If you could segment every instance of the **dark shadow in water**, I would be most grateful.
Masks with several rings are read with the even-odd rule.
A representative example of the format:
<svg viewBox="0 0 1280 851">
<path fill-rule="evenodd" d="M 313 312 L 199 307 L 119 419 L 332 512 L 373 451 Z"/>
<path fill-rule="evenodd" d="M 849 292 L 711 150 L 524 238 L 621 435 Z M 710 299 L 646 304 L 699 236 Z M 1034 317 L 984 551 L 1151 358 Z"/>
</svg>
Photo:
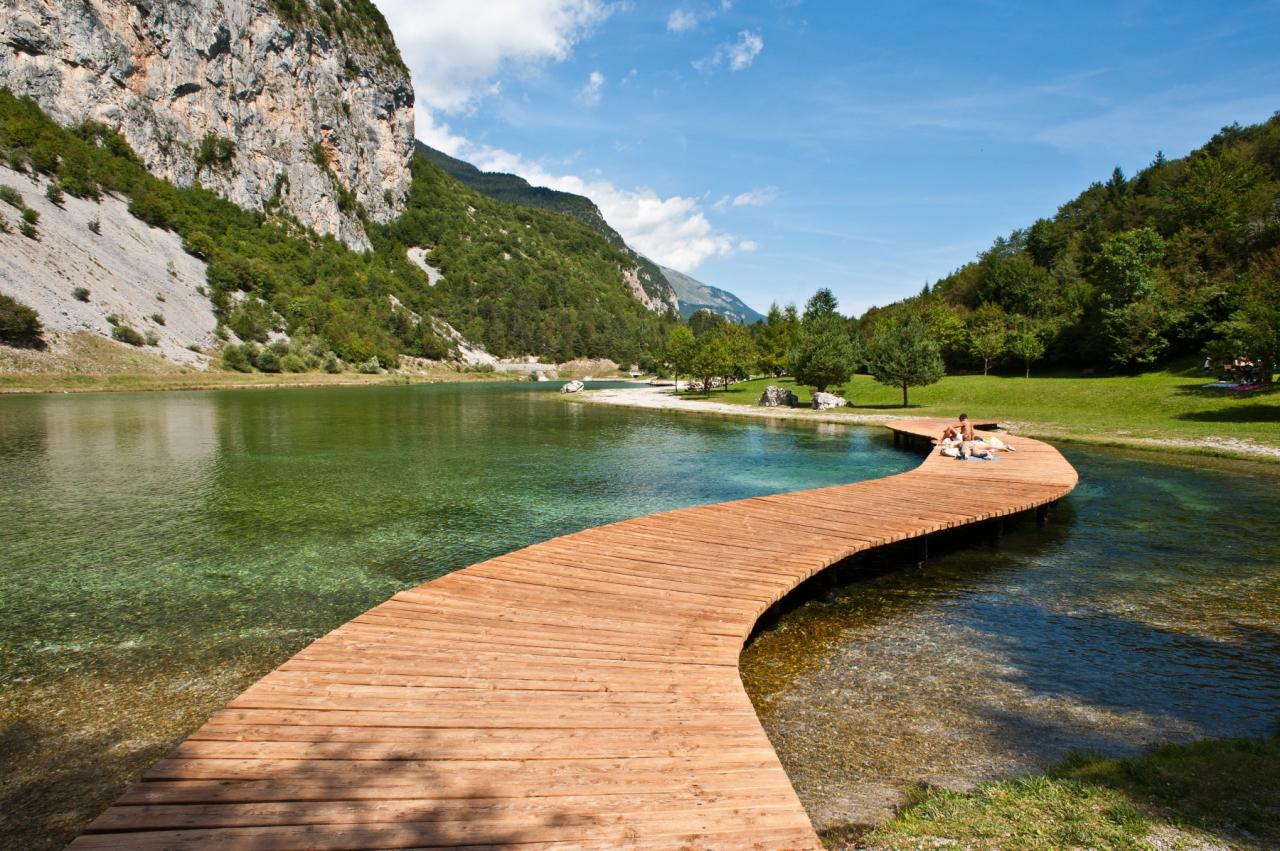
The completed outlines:
<svg viewBox="0 0 1280 851">
<path fill-rule="evenodd" d="M 1143 713 L 1201 731 L 1204 736 L 1263 736 L 1271 732 L 1280 713 L 1280 633 L 1236 623 L 1232 624 L 1234 640 L 1216 640 L 1099 612 L 1068 614 L 1030 605 L 973 601 L 968 608 L 968 625 L 986 634 L 1001 652 L 1009 669 L 1003 678 L 1039 696 L 1067 698 L 1083 704 L 1126 713 Z"/>
<path fill-rule="evenodd" d="M 1181 420 L 1211 423 L 1280 423 L 1280 398 L 1273 403 L 1243 403 L 1229 408 L 1181 413 L 1175 417 Z"/>
<path fill-rule="evenodd" d="M 102 756 L 119 752 L 130 741 L 127 732 L 119 729 L 73 735 L 59 727 L 18 720 L 0 729 L 0 760 L 5 776 L 0 782 L 0 848 L 39 851 L 62 848 L 82 830 L 85 824 L 123 790 L 121 779 L 121 760 Z M 148 758 L 154 760 L 162 756 L 166 747 L 149 749 Z"/>
<path fill-rule="evenodd" d="M 921 584 L 931 592 L 909 601 L 905 605 L 925 607 L 951 591 L 970 587 L 976 578 L 988 578 L 1003 571 L 1023 570 L 1023 560 L 1036 556 L 1066 539 L 1078 516 L 1068 500 L 1051 505 L 1048 523 L 1038 526 L 1034 510 L 959 527 L 881 546 L 855 554 L 822 571 L 793 588 L 775 607 L 761 616 L 744 644 L 744 650 L 761 634 L 777 626 L 780 618 L 812 601 L 825 598 L 834 592 L 841 595 L 856 592 L 857 586 L 885 578 L 897 585 Z M 942 567 L 951 553 L 984 550 L 997 557 L 976 562 L 966 561 L 959 567 Z M 896 618 L 905 615 L 899 608 L 890 615 Z M 900 598 L 894 605 L 904 605 Z"/>
</svg>

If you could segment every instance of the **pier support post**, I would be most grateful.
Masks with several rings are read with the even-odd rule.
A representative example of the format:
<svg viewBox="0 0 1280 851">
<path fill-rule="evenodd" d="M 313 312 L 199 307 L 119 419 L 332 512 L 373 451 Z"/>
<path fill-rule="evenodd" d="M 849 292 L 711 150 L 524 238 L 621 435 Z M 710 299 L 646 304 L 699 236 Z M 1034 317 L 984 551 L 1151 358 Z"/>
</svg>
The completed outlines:
<svg viewBox="0 0 1280 851">
<path fill-rule="evenodd" d="M 993 544 L 998 547 L 1002 542 L 1004 531 L 1004 518 L 1003 516 L 996 519 L 993 524 Z"/>
<path fill-rule="evenodd" d="M 1036 513 L 1037 524 L 1042 527 L 1048 525 L 1048 520 L 1049 504 L 1037 506 Z"/>
<path fill-rule="evenodd" d="M 918 555 L 917 568 L 924 568 L 927 564 L 929 555 L 928 534 L 921 536 L 918 540 Z"/>
</svg>

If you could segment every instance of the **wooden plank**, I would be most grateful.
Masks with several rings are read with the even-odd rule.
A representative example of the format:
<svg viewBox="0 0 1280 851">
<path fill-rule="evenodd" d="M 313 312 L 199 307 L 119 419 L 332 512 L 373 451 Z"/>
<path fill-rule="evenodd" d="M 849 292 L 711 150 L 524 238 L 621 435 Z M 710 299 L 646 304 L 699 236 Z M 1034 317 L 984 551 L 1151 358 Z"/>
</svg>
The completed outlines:
<svg viewBox="0 0 1280 851">
<path fill-rule="evenodd" d="M 957 463 L 932 450 L 916 470 L 883 479 L 671 511 L 589 529 L 500 556 L 402 593 L 317 640 L 231 702 L 152 769 L 70 846 L 77 849 L 203 847 L 248 849 L 473 848 L 819 848 L 819 844 L 741 685 L 736 666 L 739 649 L 761 611 L 813 574 L 851 553 L 1051 503 L 1074 488 L 1077 473 L 1051 446 L 1019 437 L 1016 452 L 995 463 Z M 939 419 L 889 423 L 894 431 L 927 439 L 942 431 Z"/>
</svg>

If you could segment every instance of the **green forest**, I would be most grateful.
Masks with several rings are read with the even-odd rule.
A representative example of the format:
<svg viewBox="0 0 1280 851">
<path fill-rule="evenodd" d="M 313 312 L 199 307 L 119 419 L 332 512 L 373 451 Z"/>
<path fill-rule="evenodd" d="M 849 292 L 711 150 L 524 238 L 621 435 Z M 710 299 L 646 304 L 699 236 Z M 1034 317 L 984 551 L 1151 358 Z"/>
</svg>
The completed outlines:
<svg viewBox="0 0 1280 851">
<path fill-rule="evenodd" d="M 629 265 L 636 266 L 640 283 L 647 294 L 658 303 L 665 303 L 676 297 L 672 286 L 655 263 L 627 246 L 622 236 L 610 226 L 595 203 L 587 197 L 544 187 L 536 187 L 514 174 L 482 171 L 470 163 L 454 158 L 419 141 L 416 145 L 416 152 L 463 184 L 489 197 L 519 206 L 562 213 L 576 218 L 603 236 L 611 245 L 625 252 L 630 258 Z"/>
<path fill-rule="evenodd" d="M 97 200 L 105 191 L 128 199 L 131 212 L 141 220 L 181 235 L 188 253 L 207 261 L 208 292 L 223 327 L 245 340 L 263 342 L 273 329 L 309 339 L 346 362 L 394 364 L 400 354 L 433 358 L 447 357 L 451 347 L 422 317 L 440 317 L 497 356 L 536 354 L 560 360 L 582 357 L 609 357 L 622 362 L 639 359 L 658 348 L 670 319 L 648 312 L 630 293 L 623 274 L 635 261 L 589 226 L 568 215 L 504 203 L 471 190 L 419 156 L 413 162 L 413 184 L 404 215 L 385 226 L 363 219 L 374 250 L 360 253 L 300 226 L 280 206 L 288 182 L 277 181 L 277 194 L 258 211 L 245 210 L 198 186 L 178 187 L 150 175 L 120 135 L 92 121 L 67 129 L 56 124 L 33 102 L 0 89 L 0 157 L 15 170 L 49 177 L 58 192 Z M 405 252 L 415 246 L 430 248 L 430 262 L 445 275 L 434 288 Z M 234 161 L 234 146 L 215 152 L 222 161 Z"/>
<path fill-rule="evenodd" d="M 1178 358 L 1207 356 L 1219 363 L 1240 356 L 1271 365 L 1280 353 L 1280 113 L 1267 122 L 1250 127 L 1229 126 L 1185 158 L 1171 160 L 1158 153 L 1151 164 L 1130 178 L 1117 167 L 1108 181 L 1095 183 L 1049 217 L 997 240 L 975 260 L 904 301 L 867 312 L 857 324 L 864 333 L 888 316 L 908 311 L 926 322 L 950 369 L 973 371 L 1004 367 L 1028 373 L 1036 366 L 1134 373 Z"/>
</svg>

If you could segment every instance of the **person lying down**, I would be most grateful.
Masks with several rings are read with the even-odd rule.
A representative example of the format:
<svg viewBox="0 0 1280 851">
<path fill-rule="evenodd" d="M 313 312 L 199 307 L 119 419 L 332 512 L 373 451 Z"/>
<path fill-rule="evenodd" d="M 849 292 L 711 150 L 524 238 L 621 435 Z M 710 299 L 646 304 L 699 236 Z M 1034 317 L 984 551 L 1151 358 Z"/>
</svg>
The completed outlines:
<svg viewBox="0 0 1280 851">
<path fill-rule="evenodd" d="M 940 439 L 936 439 L 932 442 L 940 447 L 940 454 L 962 460 L 998 460 L 997 451 L 1016 451 L 1013 446 L 995 435 L 977 435 L 967 414 L 961 413 L 957 422 L 946 427 Z"/>
</svg>

